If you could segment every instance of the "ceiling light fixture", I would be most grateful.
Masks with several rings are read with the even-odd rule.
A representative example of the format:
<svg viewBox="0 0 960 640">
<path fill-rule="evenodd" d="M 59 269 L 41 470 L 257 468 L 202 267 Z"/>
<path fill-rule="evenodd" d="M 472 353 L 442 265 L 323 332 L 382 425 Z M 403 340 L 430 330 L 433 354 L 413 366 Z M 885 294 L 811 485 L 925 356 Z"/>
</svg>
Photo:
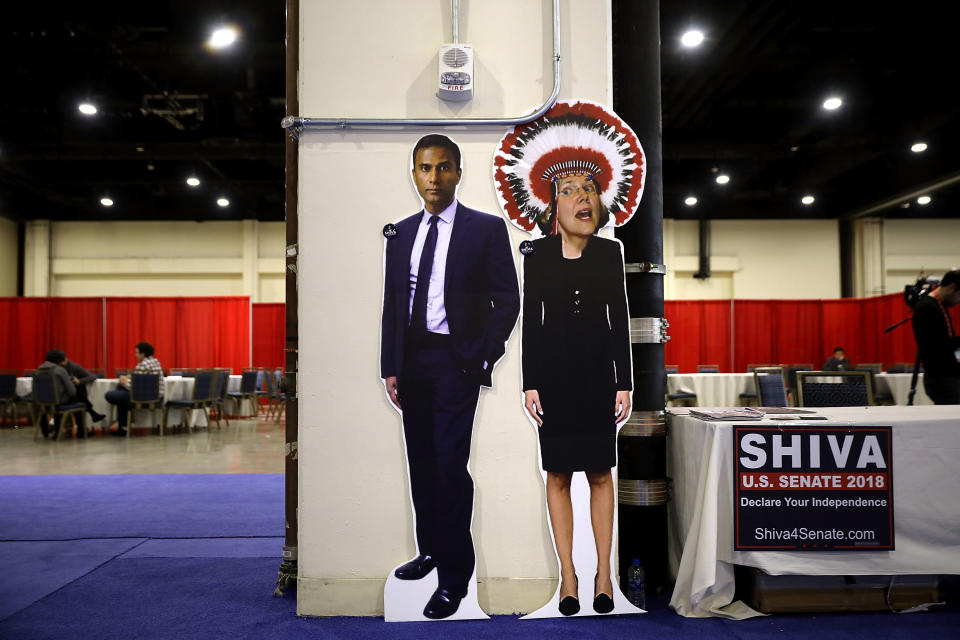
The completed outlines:
<svg viewBox="0 0 960 640">
<path fill-rule="evenodd" d="M 694 206 L 698 203 L 698 199 L 694 196 L 689 196 L 684 200 L 684 204 L 690 207 Z"/>
<path fill-rule="evenodd" d="M 684 47 L 691 48 L 699 46 L 704 40 L 704 35 L 702 31 L 697 30 L 689 30 L 682 35 L 681 39 L 681 43 Z"/>
<path fill-rule="evenodd" d="M 222 198 L 218 198 L 216 202 L 218 206 L 222 207 L 226 207 L 230 205 L 230 201 L 226 198 L 224 197 L 220 197 Z"/>
<path fill-rule="evenodd" d="M 100 199 L 100 201 L 101 205 L 105 207 L 110 207 L 114 205 L 114 201 L 110 198 L 108 197 L 104 197 Z"/>
<path fill-rule="evenodd" d="M 207 44 L 214 49 L 222 49 L 231 45 L 236 41 L 238 35 L 237 30 L 233 27 L 221 27 L 213 31 Z"/>
<path fill-rule="evenodd" d="M 929 146 L 924 142 L 918 142 L 913 144 L 910 148 L 911 151 L 915 153 L 920 153 L 926 150 Z"/>
<path fill-rule="evenodd" d="M 90 103 L 82 103 L 78 105 L 78 109 L 82 114 L 90 116 L 91 115 L 95 115 L 97 112 L 97 107 Z"/>
<path fill-rule="evenodd" d="M 811 195 L 806 195 L 801 198 L 801 203 L 806 206 L 808 206 L 814 203 L 815 201 L 815 197 Z"/>
<path fill-rule="evenodd" d="M 921 205 L 925 205 L 929 204 L 932 200 L 930 196 L 924 195 L 917 198 L 917 204 Z"/>
<path fill-rule="evenodd" d="M 843 103 L 840 97 L 833 96 L 826 99 L 823 103 L 823 108 L 830 111 L 838 109 Z"/>
<path fill-rule="evenodd" d="M 186 184 L 192 187 L 196 187 L 200 185 L 200 181 L 197 177 L 193 176 L 186 178 Z"/>
<path fill-rule="evenodd" d="M 730 182 L 730 176 L 725 174 L 721 174 L 716 176 L 715 180 L 717 184 L 724 185 Z"/>
</svg>

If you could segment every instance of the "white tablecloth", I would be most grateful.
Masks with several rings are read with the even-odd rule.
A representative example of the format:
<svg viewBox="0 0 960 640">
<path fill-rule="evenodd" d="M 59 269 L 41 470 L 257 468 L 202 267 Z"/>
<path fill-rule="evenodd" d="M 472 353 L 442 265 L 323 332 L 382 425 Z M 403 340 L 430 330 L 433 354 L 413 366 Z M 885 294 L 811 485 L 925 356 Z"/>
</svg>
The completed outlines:
<svg viewBox="0 0 960 640">
<path fill-rule="evenodd" d="M 757 567 L 771 574 L 838 575 L 960 574 L 960 464 L 960 406 L 906 406 L 851 407 L 818 409 L 818 413 L 830 417 L 830 421 L 810 422 L 819 427 L 834 425 L 893 425 L 893 452 L 895 551 L 843 552 L 733 551 L 733 445 L 730 422 L 705 422 L 689 416 L 670 416 L 668 435 L 668 474 L 673 480 L 674 498 L 670 506 L 670 562 L 677 575 L 671 605 L 681 615 L 696 617 L 721 616 L 735 619 L 757 614 L 741 602 L 734 603 L 734 564 Z"/>
<path fill-rule="evenodd" d="M 739 395 L 744 392 L 755 393 L 755 385 L 752 373 L 683 373 L 668 375 L 667 380 L 668 393 L 676 393 L 682 391 L 697 393 L 697 405 L 705 407 L 724 407 L 743 406 L 744 402 L 739 399 Z"/>
<path fill-rule="evenodd" d="M 895 404 L 906 406 L 908 399 L 912 373 L 881 373 L 874 376 L 876 386 L 875 393 L 879 391 L 891 394 Z M 923 373 L 919 373 L 914 401 L 914 405 L 930 405 L 934 403 L 926 394 L 923 386 Z"/>
<path fill-rule="evenodd" d="M 91 426 L 108 426 L 113 407 L 106 400 L 105 395 L 109 391 L 117 388 L 118 378 L 100 378 L 89 383 L 87 390 L 88 398 L 96 412 L 101 413 L 108 417 L 103 420 Z M 193 377 L 168 376 L 165 379 L 165 399 L 190 400 L 195 381 Z M 207 426 L 206 416 L 202 410 L 191 410 L 187 419 L 191 426 Z M 32 391 L 32 377 L 22 377 L 17 379 L 17 395 L 29 395 Z M 171 408 L 168 413 L 168 425 L 179 424 L 183 422 L 182 410 Z M 228 382 L 228 391 L 240 391 L 241 375 L 230 375 Z M 147 425 L 150 419 L 150 411 L 139 411 L 136 417 L 136 424 Z M 232 398 L 224 409 L 229 413 L 232 408 Z M 161 409 L 157 414 L 157 423 L 162 420 Z M 84 414 L 84 418 L 90 426 L 89 415 Z"/>
</svg>

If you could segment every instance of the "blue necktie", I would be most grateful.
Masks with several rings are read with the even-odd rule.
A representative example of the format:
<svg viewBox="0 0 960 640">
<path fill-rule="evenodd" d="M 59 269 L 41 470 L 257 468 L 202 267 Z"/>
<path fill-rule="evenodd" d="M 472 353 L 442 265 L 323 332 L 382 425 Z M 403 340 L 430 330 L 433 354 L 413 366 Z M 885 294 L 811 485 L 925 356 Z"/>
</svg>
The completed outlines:
<svg viewBox="0 0 960 640">
<path fill-rule="evenodd" d="M 415 331 L 426 331 L 427 298 L 438 234 L 437 224 L 438 216 L 430 214 L 425 214 L 430 216 L 428 223 L 429 227 L 421 254 L 417 276 L 417 282 L 413 300 L 412 317 L 410 327 Z"/>
</svg>

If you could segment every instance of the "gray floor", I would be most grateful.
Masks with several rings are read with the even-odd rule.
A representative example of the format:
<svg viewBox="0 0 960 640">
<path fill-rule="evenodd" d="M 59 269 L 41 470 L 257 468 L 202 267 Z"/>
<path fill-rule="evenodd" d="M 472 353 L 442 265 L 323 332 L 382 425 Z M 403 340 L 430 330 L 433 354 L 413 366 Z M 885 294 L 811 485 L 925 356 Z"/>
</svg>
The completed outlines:
<svg viewBox="0 0 960 640">
<path fill-rule="evenodd" d="M 112 474 L 284 473 L 284 422 L 261 419 L 231 419 L 229 427 L 196 430 L 191 433 L 184 431 L 165 433 L 163 438 L 145 429 L 135 429 L 129 439 L 98 433 L 88 439 L 34 440 L 32 429 L 25 427 L 15 429 L 8 426 L 0 427 L 0 475 Z"/>
</svg>

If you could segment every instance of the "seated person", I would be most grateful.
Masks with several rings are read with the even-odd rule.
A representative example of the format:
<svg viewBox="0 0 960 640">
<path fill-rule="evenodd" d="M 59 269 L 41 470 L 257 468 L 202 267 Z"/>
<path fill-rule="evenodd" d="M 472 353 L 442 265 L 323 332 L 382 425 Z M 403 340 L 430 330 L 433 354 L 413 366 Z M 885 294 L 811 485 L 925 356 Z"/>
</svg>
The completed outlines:
<svg viewBox="0 0 960 640">
<path fill-rule="evenodd" d="M 848 371 L 852 370 L 852 366 L 850 362 L 846 357 L 843 347 L 837 346 L 834 350 L 832 357 L 827 360 L 822 369 L 824 371 Z"/>
<path fill-rule="evenodd" d="M 97 378 L 95 375 L 91 374 L 80 365 L 67 359 L 64 366 L 76 388 L 75 401 L 84 403 L 87 411 L 93 422 L 98 422 L 104 419 L 106 416 L 95 411 L 88 398 L 87 389 L 87 385 Z"/>
<path fill-rule="evenodd" d="M 57 395 L 59 404 L 67 404 L 75 401 L 76 391 L 75 385 L 69 374 L 65 368 L 67 361 L 65 352 L 58 349 L 50 349 L 45 356 L 45 361 L 37 368 L 36 373 L 40 374 L 48 371 L 52 371 L 57 389 Z M 47 435 L 47 423 L 43 421 L 42 426 L 42 431 L 45 438 Z"/>
<path fill-rule="evenodd" d="M 117 389 L 107 392 L 105 397 L 108 402 L 117 406 L 118 430 L 110 433 L 119 436 L 125 436 L 127 432 L 129 410 L 131 406 L 130 391 L 131 379 L 129 375 L 119 377 L 119 385 Z M 139 342 L 135 347 L 135 356 L 138 362 L 133 373 L 155 373 L 160 375 L 160 397 L 164 395 L 164 380 L 162 367 L 158 359 L 154 357 L 154 348 L 149 342 Z"/>
</svg>

